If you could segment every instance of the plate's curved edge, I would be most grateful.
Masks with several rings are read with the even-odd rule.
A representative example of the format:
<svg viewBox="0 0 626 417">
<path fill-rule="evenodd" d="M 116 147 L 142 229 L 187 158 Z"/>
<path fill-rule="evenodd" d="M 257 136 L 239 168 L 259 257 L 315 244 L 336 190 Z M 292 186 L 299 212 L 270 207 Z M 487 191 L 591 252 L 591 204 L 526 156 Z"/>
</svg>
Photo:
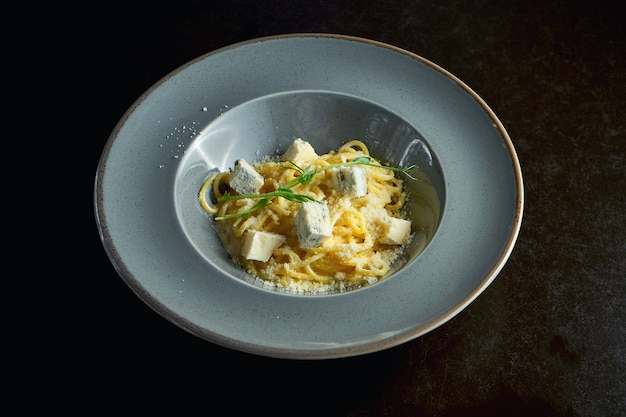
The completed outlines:
<svg viewBox="0 0 626 417">
<path fill-rule="evenodd" d="M 245 45 L 272 40 L 300 38 L 323 38 L 350 41 L 368 44 L 391 50 L 406 55 L 439 72 L 447 78 L 453 81 L 474 99 L 487 114 L 503 140 L 512 163 L 516 185 L 516 211 L 509 237 L 500 256 L 479 286 L 443 315 L 424 326 L 410 329 L 383 340 L 371 341 L 340 348 L 318 349 L 302 349 L 274 348 L 233 340 L 202 328 L 179 316 L 152 297 L 133 279 L 123 279 L 138 297 L 156 312 L 181 329 L 213 343 L 247 353 L 270 357 L 289 359 L 329 359 L 356 356 L 375 352 L 397 346 L 417 338 L 446 323 L 462 311 L 484 291 L 503 269 L 513 250 L 521 229 L 525 200 L 522 171 L 519 159 L 513 143 L 507 131 L 495 113 L 479 95 L 459 78 L 437 64 L 417 54 L 383 42 L 349 35 L 325 33 L 293 33 L 261 37 L 243 41 L 211 51 L 183 64 L 160 79 L 136 99 L 120 119 L 112 131 L 104 147 L 97 166 L 94 184 L 94 212 L 100 236 L 105 250 L 112 260 L 120 258 L 114 247 L 106 243 L 111 240 L 107 230 L 101 201 L 102 193 L 100 179 L 105 170 L 107 157 L 114 140 L 134 110 L 156 89 L 182 70 L 212 55 Z M 121 276 L 129 275 L 118 262 L 113 262 L 113 266 Z"/>
<path fill-rule="evenodd" d="M 511 163 L 515 180 L 516 192 L 516 207 L 509 237 L 503 248 L 501 255 L 494 263 L 489 272 L 478 286 L 454 307 L 447 311 L 445 315 L 433 322 L 437 322 L 433 328 L 441 326 L 456 316 L 468 306 L 489 287 L 505 266 L 513 251 L 520 233 L 525 205 L 525 194 L 523 176 L 520 160 L 510 135 L 499 118 L 483 98 L 476 93 L 471 87 L 455 75 L 437 64 L 414 53 L 390 45 L 399 52 L 408 54 L 428 66 L 440 72 L 447 78 L 453 81 L 470 96 L 483 110 L 488 116 L 499 133 L 507 150 Z"/>
<path fill-rule="evenodd" d="M 489 286 L 502 270 L 511 255 L 517 241 L 521 228 L 525 203 L 525 196 L 523 176 L 521 165 L 517 152 L 508 132 L 501 121 L 484 99 L 467 84 L 451 72 L 431 61 L 417 54 L 395 46 L 376 41 L 369 41 L 379 46 L 388 48 L 409 56 L 437 71 L 447 78 L 453 81 L 463 90 L 479 105 L 492 121 L 494 128 L 498 130 L 510 157 L 516 185 L 516 209 L 509 237 L 500 256 L 484 279 L 481 285 L 476 288 L 463 300 L 447 312 L 446 316 L 437 321 L 436 328 L 448 321 L 462 311 L 482 293 Z M 356 38 L 356 40 L 368 41 Z"/>
</svg>

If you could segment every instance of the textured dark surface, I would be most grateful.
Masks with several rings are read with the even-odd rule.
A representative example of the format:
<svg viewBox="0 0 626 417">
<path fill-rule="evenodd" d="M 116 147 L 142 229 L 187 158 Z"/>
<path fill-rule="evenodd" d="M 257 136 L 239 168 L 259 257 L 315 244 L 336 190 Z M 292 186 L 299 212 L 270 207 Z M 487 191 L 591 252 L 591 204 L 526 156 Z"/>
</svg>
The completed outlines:
<svg viewBox="0 0 626 417">
<path fill-rule="evenodd" d="M 506 127 L 518 152 L 525 180 L 526 204 L 522 230 L 510 260 L 493 284 L 456 318 L 421 338 L 382 352 L 346 359 L 304 362 L 264 358 L 225 349 L 187 334 L 153 312 L 137 298 L 117 275 L 101 246 L 93 217 L 87 226 L 93 269 L 100 272 L 82 283 L 81 316 L 89 318 L 89 327 L 77 329 L 70 352 L 78 353 L 62 363 L 81 365 L 70 377 L 85 389 L 76 394 L 102 410 L 117 409 L 124 403 L 149 411 L 151 406 L 166 407 L 180 415 L 189 404 L 213 416 L 224 406 L 235 416 L 245 409 L 265 414 L 344 416 L 626 416 L 626 237 L 626 21 L 625 8 L 620 1 L 356 1 L 300 1 L 175 2 L 141 7 L 101 2 L 83 10 L 64 46 L 83 40 L 90 47 L 77 49 L 86 80 L 82 82 L 90 97 L 82 102 L 89 108 L 89 168 L 81 174 L 92 184 L 99 155 L 113 127 L 133 101 L 156 81 L 185 62 L 219 47 L 261 36 L 297 32 L 330 32 L 370 38 L 405 48 L 437 63 L 463 80 L 491 106 Z M 92 211 L 92 189 L 85 189 L 85 211 Z"/>
</svg>

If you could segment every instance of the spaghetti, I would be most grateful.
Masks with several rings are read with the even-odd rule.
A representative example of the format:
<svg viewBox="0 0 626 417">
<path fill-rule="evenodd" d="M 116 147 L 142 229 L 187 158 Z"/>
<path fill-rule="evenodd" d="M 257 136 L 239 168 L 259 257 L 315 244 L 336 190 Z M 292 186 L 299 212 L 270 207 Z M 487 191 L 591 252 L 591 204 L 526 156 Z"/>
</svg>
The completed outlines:
<svg viewBox="0 0 626 417">
<path fill-rule="evenodd" d="M 313 292 L 348 289 L 377 282 L 388 274 L 392 265 L 412 238 L 411 226 L 406 207 L 407 197 L 402 178 L 396 173 L 404 171 L 411 179 L 407 169 L 384 166 L 370 156 L 366 144 L 356 140 L 347 142 L 337 150 L 318 156 L 308 142 L 297 139 L 281 158 L 267 158 L 248 165 L 244 160 L 228 172 L 221 172 L 210 175 L 199 190 L 198 197 L 202 210 L 215 217 L 220 238 L 233 259 L 255 277 L 264 281 L 266 285 L 279 287 L 298 292 Z M 262 178 L 256 191 L 242 194 L 237 191 L 238 182 L 244 182 L 248 188 L 255 178 Z M 314 216 L 302 214 L 307 209 L 313 209 Z M 328 226 L 328 233 L 322 231 L 324 220 Z"/>
</svg>

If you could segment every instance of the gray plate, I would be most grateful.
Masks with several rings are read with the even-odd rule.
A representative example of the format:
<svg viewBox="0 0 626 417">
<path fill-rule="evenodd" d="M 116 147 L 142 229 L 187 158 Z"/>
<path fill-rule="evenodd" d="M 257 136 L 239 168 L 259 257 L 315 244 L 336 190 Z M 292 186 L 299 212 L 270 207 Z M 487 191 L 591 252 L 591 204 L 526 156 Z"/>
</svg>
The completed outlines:
<svg viewBox="0 0 626 417">
<path fill-rule="evenodd" d="M 361 38 L 319 34 L 297 34 L 256 39 L 211 52 L 173 71 L 142 95 L 124 115 L 106 143 L 97 172 L 95 186 L 95 212 L 104 247 L 120 276 L 143 301 L 168 320 L 203 339 L 238 350 L 272 357 L 314 359 L 352 356 L 385 349 L 413 339 L 441 325 L 459 313 L 493 281 L 509 257 L 520 230 L 524 202 L 521 170 L 512 142 L 498 118 L 478 95 L 453 75 L 424 58 L 392 46 Z M 296 136 L 309 141 L 322 153 L 350 139 L 362 139 L 377 158 L 399 165 L 418 164 L 431 179 L 441 201 L 438 229 L 425 249 L 415 247 L 396 274 L 374 285 L 343 293 L 311 296 L 288 294 L 259 287 L 248 276 L 229 260 L 212 227 L 211 221 L 200 209 L 195 196 L 204 178 L 211 170 L 226 170 L 239 158 L 253 160 L 282 152 Z"/>
</svg>

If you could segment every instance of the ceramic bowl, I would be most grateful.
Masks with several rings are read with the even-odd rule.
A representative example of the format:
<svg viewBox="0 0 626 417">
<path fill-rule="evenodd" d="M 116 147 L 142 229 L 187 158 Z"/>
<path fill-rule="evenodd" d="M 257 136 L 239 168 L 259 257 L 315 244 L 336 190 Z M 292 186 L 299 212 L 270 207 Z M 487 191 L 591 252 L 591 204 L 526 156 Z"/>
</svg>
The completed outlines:
<svg viewBox="0 0 626 417">
<path fill-rule="evenodd" d="M 295 34 L 250 40 L 209 53 L 174 70 L 138 98 L 116 126 L 102 152 L 95 181 L 95 213 L 104 248 L 122 279 L 146 303 L 170 322 L 205 340 L 249 353 L 282 358 L 316 359 L 352 356 L 384 349 L 412 340 L 446 322 L 464 309 L 494 280 L 511 254 L 520 229 L 523 209 L 523 186 L 521 170 L 512 141 L 498 118 L 482 99 L 458 78 L 425 58 L 393 46 L 366 39 L 328 34 Z M 197 191 L 210 171 L 227 171 L 239 157 L 252 162 L 264 156 L 280 155 L 297 136 L 307 140 L 320 152 L 330 151 L 350 139 L 361 139 L 376 158 L 397 166 L 419 165 L 439 203 L 432 213 L 438 223 L 428 241 L 413 244 L 388 277 L 375 284 L 348 291 L 319 294 L 298 294 L 265 287 L 232 261 L 197 201 Z"/>
</svg>

